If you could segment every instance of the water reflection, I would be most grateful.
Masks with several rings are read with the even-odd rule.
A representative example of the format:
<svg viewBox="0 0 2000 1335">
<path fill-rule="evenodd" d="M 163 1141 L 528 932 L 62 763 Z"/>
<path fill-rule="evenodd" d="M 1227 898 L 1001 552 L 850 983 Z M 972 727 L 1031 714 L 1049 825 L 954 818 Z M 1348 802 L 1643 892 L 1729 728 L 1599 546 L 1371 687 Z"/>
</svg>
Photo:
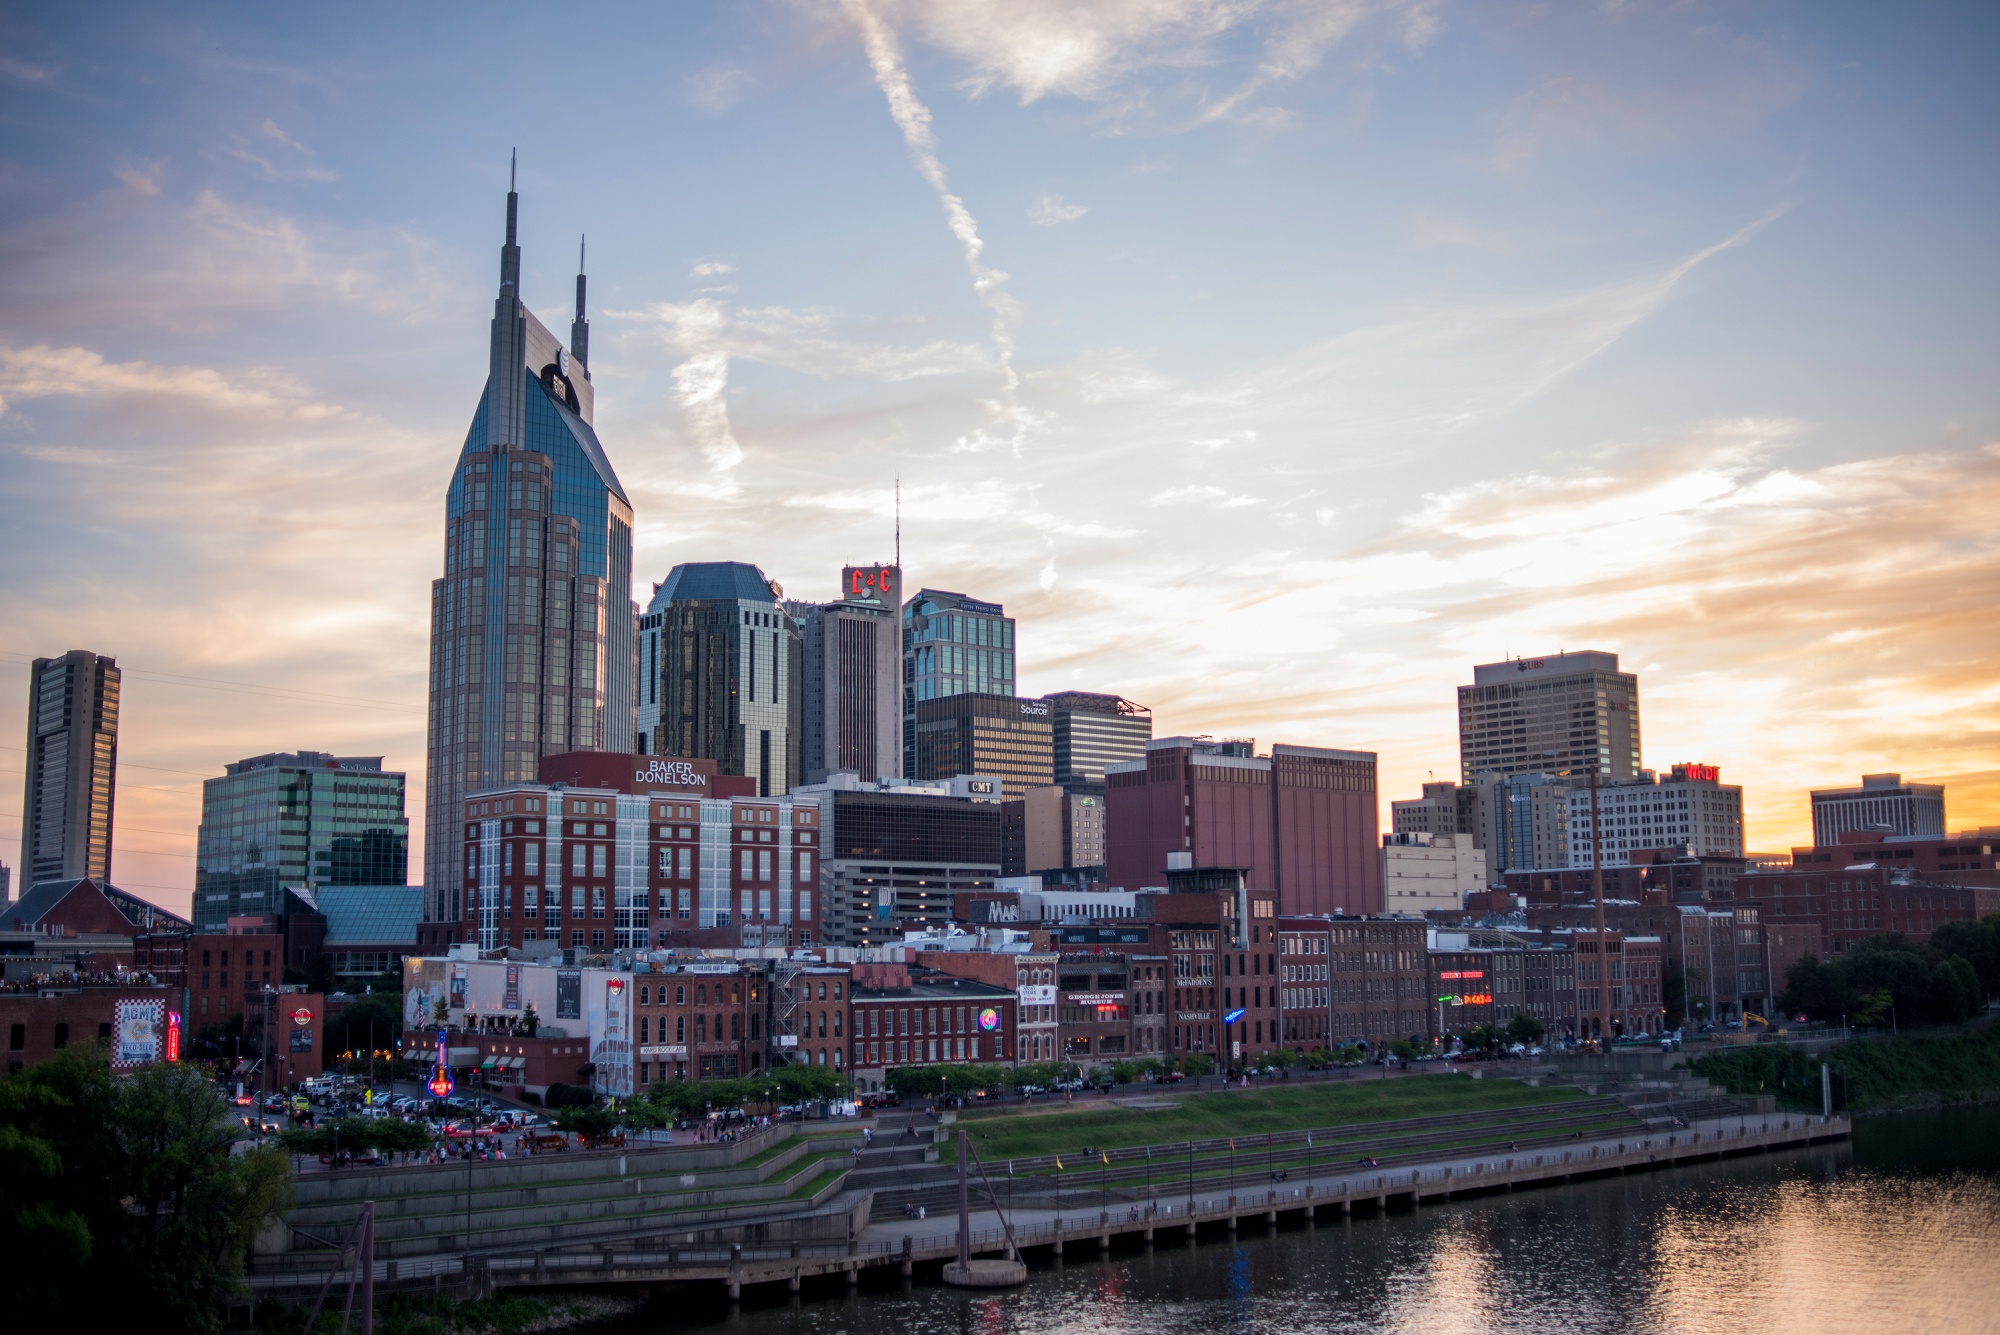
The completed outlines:
<svg viewBox="0 0 2000 1335">
<path fill-rule="evenodd" d="M 1236 1241 L 1164 1241 L 1155 1249 L 1037 1268 L 1028 1288 L 1002 1296 L 966 1295 L 930 1284 L 866 1286 L 856 1295 L 749 1304 L 735 1317 L 704 1293 L 688 1294 L 641 1326 L 644 1331 L 708 1330 L 736 1335 L 874 1335 L 883 1331 L 1023 1335 L 1089 1330 L 1114 1335 L 1203 1335 L 1207 1332 L 1522 1332 L 1526 1335 L 1586 1335 L 1590 1332 L 1767 1332 L 1773 1335 L 1835 1335 L 1845 1331 L 2000 1331 L 2000 1146 L 1993 1135 L 2000 1113 L 1947 1113 L 1864 1124 L 1851 1144 L 1732 1161 L 1285 1229 L 1267 1236 L 1250 1224 Z"/>
</svg>

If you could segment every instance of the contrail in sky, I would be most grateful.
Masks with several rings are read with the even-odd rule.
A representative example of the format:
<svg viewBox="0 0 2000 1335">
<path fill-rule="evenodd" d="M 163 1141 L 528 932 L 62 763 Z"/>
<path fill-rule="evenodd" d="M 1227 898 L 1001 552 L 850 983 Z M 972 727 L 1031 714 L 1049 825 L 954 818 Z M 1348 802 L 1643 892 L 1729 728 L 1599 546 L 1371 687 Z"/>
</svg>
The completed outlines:
<svg viewBox="0 0 2000 1335">
<path fill-rule="evenodd" d="M 993 338 L 1001 366 L 1006 401 L 1001 413 L 1017 429 L 1014 443 L 1018 449 L 1022 419 L 1016 402 L 1019 379 L 1013 364 L 1015 331 L 1021 321 L 1021 306 L 1006 289 L 1007 274 L 988 265 L 983 258 L 984 245 L 974 218 L 948 184 L 931 125 L 931 113 L 916 96 L 909 80 L 899 42 L 864 0 L 843 0 L 843 10 L 860 31 L 874 77 L 904 138 L 915 167 L 940 198 L 951 231 L 959 241 L 978 296 L 993 314 Z"/>
</svg>

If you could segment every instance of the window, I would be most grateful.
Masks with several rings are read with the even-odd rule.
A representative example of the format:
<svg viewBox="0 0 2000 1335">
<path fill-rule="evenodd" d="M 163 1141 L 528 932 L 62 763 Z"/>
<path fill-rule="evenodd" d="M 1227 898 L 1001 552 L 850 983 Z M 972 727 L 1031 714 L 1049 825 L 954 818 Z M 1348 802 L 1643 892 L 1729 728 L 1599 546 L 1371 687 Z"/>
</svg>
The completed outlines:
<svg viewBox="0 0 2000 1335">
<path fill-rule="evenodd" d="M 608 846 L 599 844 L 592 847 L 592 875 L 600 877 L 607 875 L 608 859 Z"/>
</svg>

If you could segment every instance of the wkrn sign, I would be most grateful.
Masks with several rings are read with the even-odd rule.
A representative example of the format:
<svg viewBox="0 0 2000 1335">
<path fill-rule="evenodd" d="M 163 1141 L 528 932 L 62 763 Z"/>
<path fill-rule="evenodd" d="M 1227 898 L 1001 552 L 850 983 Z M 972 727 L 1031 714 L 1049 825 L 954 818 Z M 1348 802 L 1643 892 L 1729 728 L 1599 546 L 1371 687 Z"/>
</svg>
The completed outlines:
<svg viewBox="0 0 2000 1335">
<path fill-rule="evenodd" d="M 882 601 L 893 605 L 899 597 L 902 585 L 900 568 L 877 564 L 870 566 L 849 566 L 843 568 L 842 584 L 843 596 L 847 601 Z"/>
</svg>

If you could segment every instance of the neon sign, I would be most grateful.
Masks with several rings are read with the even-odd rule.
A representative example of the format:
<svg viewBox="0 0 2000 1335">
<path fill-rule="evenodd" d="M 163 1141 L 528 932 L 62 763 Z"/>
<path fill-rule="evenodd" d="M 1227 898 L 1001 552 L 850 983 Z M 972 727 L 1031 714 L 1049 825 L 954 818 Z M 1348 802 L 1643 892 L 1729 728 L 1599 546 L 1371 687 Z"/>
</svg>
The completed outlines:
<svg viewBox="0 0 2000 1335">
<path fill-rule="evenodd" d="M 980 1011 L 978 1019 L 979 1028 L 983 1031 L 990 1031 L 997 1030 L 1001 1024 L 1000 1012 L 996 1009 L 989 1007 Z"/>
<path fill-rule="evenodd" d="M 851 600 L 862 600 L 874 595 L 893 600 L 897 594 L 900 572 L 897 567 L 878 565 L 867 567 L 844 567 L 843 582 L 847 598 Z"/>
<path fill-rule="evenodd" d="M 1441 972 L 1439 976 L 1442 979 L 1452 980 L 1469 979 L 1483 979 L 1483 971 L 1475 970 L 1467 970 L 1465 971 L 1449 971 Z"/>
<path fill-rule="evenodd" d="M 455 1082 L 451 1072 L 447 1049 L 447 1032 L 439 1029 L 436 1039 L 435 1065 L 426 1087 L 435 1098 L 442 1099 L 449 1097 L 455 1088 Z"/>
<path fill-rule="evenodd" d="M 182 1028 L 182 1018 L 179 1012 L 169 1010 L 167 1014 L 166 1047 L 166 1061 L 175 1063 L 181 1059 Z"/>
</svg>

